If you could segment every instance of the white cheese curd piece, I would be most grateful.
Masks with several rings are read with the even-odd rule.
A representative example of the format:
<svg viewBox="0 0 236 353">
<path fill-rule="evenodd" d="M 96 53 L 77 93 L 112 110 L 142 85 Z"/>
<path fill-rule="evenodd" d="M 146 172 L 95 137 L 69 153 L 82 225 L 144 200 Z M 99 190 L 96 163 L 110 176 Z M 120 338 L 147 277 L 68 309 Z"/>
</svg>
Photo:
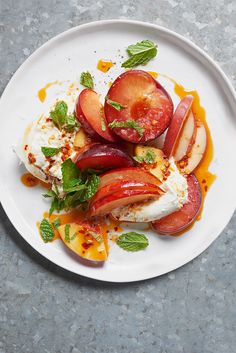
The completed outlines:
<svg viewBox="0 0 236 353">
<path fill-rule="evenodd" d="M 73 160 L 77 153 L 74 149 L 73 145 L 76 133 L 78 128 L 71 132 L 60 131 L 54 124 L 53 122 L 48 119 L 50 110 L 47 114 L 43 115 L 36 121 L 30 124 L 26 130 L 23 140 L 14 150 L 29 172 L 43 181 L 51 181 L 55 179 L 60 180 L 62 179 L 61 166 L 63 162 L 63 153 L 61 152 L 51 157 L 51 162 L 45 157 L 40 147 L 47 147 L 60 148 L 66 145 L 70 148 L 71 152 L 69 157 Z M 73 112 L 74 105 L 67 101 L 68 107 L 68 113 Z M 33 162 L 30 163 L 30 159 L 29 154 L 32 154 Z"/>
<path fill-rule="evenodd" d="M 170 174 L 166 181 L 165 180 L 161 186 L 165 192 L 160 198 L 156 200 L 152 200 L 127 206 L 113 210 L 112 213 L 113 217 L 121 221 L 140 222 L 151 222 L 157 220 L 174 212 L 180 209 L 188 200 L 188 187 L 186 178 L 180 173 L 175 163 L 172 157 L 169 162 L 171 163 L 169 168 Z"/>
</svg>

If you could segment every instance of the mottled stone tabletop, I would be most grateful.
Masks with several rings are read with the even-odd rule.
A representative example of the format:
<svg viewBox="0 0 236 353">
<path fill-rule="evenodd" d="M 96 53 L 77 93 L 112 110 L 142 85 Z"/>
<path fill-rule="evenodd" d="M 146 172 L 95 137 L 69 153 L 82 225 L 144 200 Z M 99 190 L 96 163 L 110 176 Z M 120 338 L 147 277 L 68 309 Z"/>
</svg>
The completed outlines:
<svg viewBox="0 0 236 353">
<path fill-rule="evenodd" d="M 235 303 L 236 287 L 236 236 L 236 214 L 218 239 L 200 256 L 183 267 L 162 277 L 137 283 L 120 285 L 99 282 L 79 277 L 59 268 L 43 258 L 28 245 L 15 230 L 1 208 L 0 217 L 0 353 L 55 353 L 130 353 L 231 353 L 236 352 L 236 307 Z M 236 0 L 182 0 L 138 1 L 90 0 L 85 1 L 69 0 L 18 0 L 0 0 L 0 65 L 1 75 L 0 88 L 1 92 L 19 65 L 38 47 L 58 33 L 77 25 L 94 20 L 117 18 L 142 20 L 165 26 L 182 34 L 196 43 L 216 60 L 231 80 L 236 86 Z"/>
</svg>

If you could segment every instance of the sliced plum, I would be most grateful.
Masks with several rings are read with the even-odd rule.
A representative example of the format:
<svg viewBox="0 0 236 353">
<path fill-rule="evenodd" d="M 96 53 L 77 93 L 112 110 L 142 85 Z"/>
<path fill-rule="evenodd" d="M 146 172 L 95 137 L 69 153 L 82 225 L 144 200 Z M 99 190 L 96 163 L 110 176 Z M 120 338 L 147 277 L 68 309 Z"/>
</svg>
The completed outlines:
<svg viewBox="0 0 236 353">
<path fill-rule="evenodd" d="M 105 115 L 108 123 L 113 127 L 112 131 L 124 140 L 135 143 L 146 142 L 154 139 L 163 133 L 169 125 L 171 121 L 173 113 L 173 104 L 171 99 L 166 91 L 151 75 L 144 71 L 140 70 L 130 70 L 120 75 L 113 83 L 108 92 L 104 108 Z M 109 102 L 112 101 L 121 104 L 121 108 L 117 109 Z M 114 126 L 121 123 L 125 127 L 116 127 Z M 134 127 L 129 127 L 133 124 Z"/>
</svg>

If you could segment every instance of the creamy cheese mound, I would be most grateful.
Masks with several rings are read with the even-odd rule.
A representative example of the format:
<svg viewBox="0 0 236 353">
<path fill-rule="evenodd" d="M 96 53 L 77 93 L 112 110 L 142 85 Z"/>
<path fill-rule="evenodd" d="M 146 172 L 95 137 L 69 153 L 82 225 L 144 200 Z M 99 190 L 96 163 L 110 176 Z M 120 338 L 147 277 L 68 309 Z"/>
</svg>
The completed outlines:
<svg viewBox="0 0 236 353">
<path fill-rule="evenodd" d="M 37 121 L 32 123 L 26 130 L 23 142 L 15 150 L 20 159 L 24 163 L 27 170 L 36 177 L 44 181 L 60 180 L 62 179 L 61 166 L 64 160 L 69 157 L 72 159 L 77 155 L 73 145 L 76 133 L 78 128 L 71 132 L 61 131 L 56 127 L 50 118 L 47 117 L 50 115 L 45 115 L 40 117 Z M 57 154 L 49 158 L 44 155 L 41 149 L 41 147 L 61 148 L 61 151 Z"/>
<path fill-rule="evenodd" d="M 152 200 L 127 206 L 113 210 L 112 213 L 113 216 L 121 221 L 140 222 L 149 222 L 157 220 L 178 210 L 188 201 L 188 187 L 186 178 L 180 173 L 175 163 L 173 158 L 169 159 L 170 165 L 169 169 L 170 173 L 167 179 L 161 186 L 165 193 L 160 198 L 156 200 Z"/>
</svg>

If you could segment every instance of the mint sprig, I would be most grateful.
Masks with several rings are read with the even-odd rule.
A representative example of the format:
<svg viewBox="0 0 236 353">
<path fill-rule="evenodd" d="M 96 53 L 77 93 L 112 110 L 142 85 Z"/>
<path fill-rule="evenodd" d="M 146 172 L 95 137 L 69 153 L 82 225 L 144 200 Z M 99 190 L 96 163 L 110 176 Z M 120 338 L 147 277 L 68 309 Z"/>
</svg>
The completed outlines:
<svg viewBox="0 0 236 353">
<path fill-rule="evenodd" d="M 153 42 L 149 40 L 144 40 L 142 41 L 132 45 L 128 45 L 127 52 L 129 56 L 129 59 L 122 63 L 122 67 L 127 68 L 131 68 L 135 67 L 139 65 L 144 65 L 153 58 L 157 55 L 157 45 Z"/>
<path fill-rule="evenodd" d="M 67 159 L 62 165 L 61 169 L 62 171 L 62 183 L 64 194 L 61 196 L 55 183 L 50 191 L 42 196 L 52 198 L 51 206 L 49 212 L 50 215 L 55 211 L 59 212 L 64 209 L 67 210 L 71 208 L 74 208 L 80 205 L 84 207 L 86 206 L 86 201 L 88 200 L 97 192 L 100 181 L 100 177 L 95 174 L 91 171 L 82 173 L 77 166 L 73 163 L 71 159 Z"/>
</svg>

